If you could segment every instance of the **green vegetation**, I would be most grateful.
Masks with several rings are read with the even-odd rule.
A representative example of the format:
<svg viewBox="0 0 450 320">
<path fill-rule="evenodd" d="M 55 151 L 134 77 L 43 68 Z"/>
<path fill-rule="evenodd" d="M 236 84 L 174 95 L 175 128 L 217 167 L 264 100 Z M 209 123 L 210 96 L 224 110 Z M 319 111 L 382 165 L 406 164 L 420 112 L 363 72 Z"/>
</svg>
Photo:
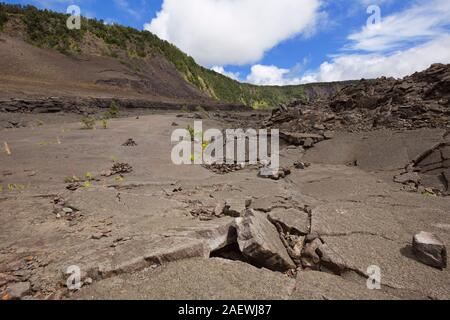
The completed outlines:
<svg viewBox="0 0 450 320">
<path fill-rule="evenodd" d="M 187 81 L 211 97 L 227 103 L 245 104 L 257 108 L 268 108 L 291 101 L 305 98 L 303 86 L 289 86 L 285 87 L 271 86 L 258 86 L 241 83 L 198 65 L 193 58 L 184 53 L 176 47 L 168 42 L 160 39 L 155 35 L 147 31 L 139 31 L 135 29 L 118 25 L 107 25 L 101 20 L 81 18 L 81 30 L 69 30 L 66 26 L 67 15 L 44 10 L 39 10 L 32 6 L 25 6 L 5 4 L 0 4 L 0 28 L 9 15 L 18 16 L 24 23 L 27 34 L 27 40 L 37 46 L 55 49 L 66 54 L 76 54 L 81 52 L 81 44 L 85 35 L 89 32 L 104 41 L 110 51 L 102 53 L 122 61 L 121 55 L 136 59 L 161 55 L 174 65 Z"/>
<path fill-rule="evenodd" d="M 101 119 L 102 127 L 103 129 L 107 129 L 108 127 L 108 119 L 104 117 L 104 118 Z"/>
<path fill-rule="evenodd" d="M 117 104 L 113 101 L 114 102 L 111 102 L 110 106 L 106 114 L 105 115 L 109 118 L 117 118 L 119 115 L 119 108 Z"/>
<path fill-rule="evenodd" d="M 187 131 L 188 131 L 192 141 L 194 141 L 195 137 L 195 132 L 194 128 L 190 125 L 187 126 Z"/>
<path fill-rule="evenodd" d="M 84 127 L 84 129 L 91 130 L 94 128 L 96 123 L 96 119 L 95 118 L 90 116 L 87 116 L 81 119 L 81 123 Z"/>
<path fill-rule="evenodd" d="M 5 6 L 2 4 L 0 4 L 0 32 L 3 28 L 4 24 L 8 21 L 8 17 Z"/>
</svg>

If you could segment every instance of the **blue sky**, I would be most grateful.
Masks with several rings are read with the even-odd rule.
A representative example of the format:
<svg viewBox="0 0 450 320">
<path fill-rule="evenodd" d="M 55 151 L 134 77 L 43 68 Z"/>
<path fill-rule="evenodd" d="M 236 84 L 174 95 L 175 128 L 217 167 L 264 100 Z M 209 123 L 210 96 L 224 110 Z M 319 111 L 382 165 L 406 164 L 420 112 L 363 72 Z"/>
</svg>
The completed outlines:
<svg viewBox="0 0 450 320">
<path fill-rule="evenodd" d="M 14 0 L 7 3 L 32 4 L 38 7 L 65 12 L 68 5 L 75 4 L 80 6 L 83 15 L 142 29 L 146 29 L 173 43 L 195 58 L 200 64 L 245 82 L 282 85 L 321 81 L 332 81 L 375 77 L 383 75 L 400 77 L 425 68 L 435 62 L 450 63 L 450 1 L 446 0 L 224 0 L 117 0 L 108 1 L 88 0 Z M 381 20 L 368 20 L 376 16 L 377 11 L 367 9 L 372 5 L 379 7 Z"/>
</svg>

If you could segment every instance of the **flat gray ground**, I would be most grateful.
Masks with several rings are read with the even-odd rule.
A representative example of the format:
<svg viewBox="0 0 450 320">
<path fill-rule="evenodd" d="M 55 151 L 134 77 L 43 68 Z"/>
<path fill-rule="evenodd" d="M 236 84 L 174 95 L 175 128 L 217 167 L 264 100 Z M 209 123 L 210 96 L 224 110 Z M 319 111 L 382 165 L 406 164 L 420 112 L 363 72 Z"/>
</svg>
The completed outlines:
<svg viewBox="0 0 450 320">
<path fill-rule="evenodd" d="M 170 135 L 176 127 L 184 128 L 194 120 L 172 114 L 154 115 L 112 120 L 108 129 L 80 130 L 80 124 L 70 117 L 34 126 L 0 131 L 2 147 L 0 158 L 0 295 L 4 295 L 8 284 L 16 282 L 30 282 L 32 291 L 27 295 L 42 299 L 374 299 L 450 299 L 450 273 L 448 269 L 438 270 L 416 261 L 410 247 L 413 235 L 421 231 L 433 232 L 441 238 L 447 246 L 450 242 L 450 199 L 406 191 L 402 185 L 393 183 L 393 177 L 417 155 L 443 139 L 442 130 L 423 130 L 404 132 L 380 131 L 363 134 L 337 134 L 334 139 L 320 143 L 305 154 L 300 148 L 286 147 L 281 151 L 283 165 L 290 166 L 302 158 L 313 163 L 307 170 L 293 169 L 291 175 L 279 181 L 257 178 L 257 168 L 250 168 L 220 176 L 200 166 L 174 166 L 171 161 Z M 205 221 L 191 215 L 192 209 L 213 208 L 223 200 L 243 209 L 245 200 L 250 198 L 259 209 L 302 207 L 308 204 L 312 209 L 310 232 L 320 236 L 332 250 L 341 256 L 345 264 L 345 272 L 340 276 L 314 271 L 299 271 L 295 277 L 255 267 L 247 263 L 210 257 L 210 253 L 227 245 L 227 233 L 234 218 L 226 217 Z M 65 287 L 64 270 L 73 265 L 80 267 L 87 282 L 78 292 L 69 292 Z M 373 291 L 366 288 L 367 268 L 373 265 L 381 267 L 382 289 Z M 134 170 L 121 178 L 100 176 L 102 172 L 111 168 L 113 161 L 131 164 Z M 99 179 L 72 191 L 66 189 L 65 177 L 83 177 L 88 173 Z M 74 213 L 66 214 L 54 202 L 56 198 L 64 203 L 63 207 L 72 209 Z M 223 127 L 224 123 L 206 120 L 204 126 Z M 121 146 L 130 137 L 139 144 L 134 147 Z M 4 141 L 8 143 L 12 155 L 7 155 L 3 148 Z M 356 161 L 359 166 L 348 166 Z"/>
</svg>

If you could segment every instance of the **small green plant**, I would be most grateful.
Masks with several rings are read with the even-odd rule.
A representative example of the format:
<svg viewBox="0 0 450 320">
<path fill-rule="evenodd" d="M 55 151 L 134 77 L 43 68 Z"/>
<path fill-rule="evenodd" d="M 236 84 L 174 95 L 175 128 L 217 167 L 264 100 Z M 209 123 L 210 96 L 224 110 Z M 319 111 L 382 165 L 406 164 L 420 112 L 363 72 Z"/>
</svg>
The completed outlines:
<svg viewBox="0 0 450 320">
<path fill-rule="evenodd" d="M 87 172 L 85 175 L 86 179 L 89 181 L 93 180 L 93 176 L 91 172 Z"/>
<path fill-rule="evenodd" d="M 195 137 L 195 129 L 190 125 L 187 126 L 187 131 L 188 131 L 192 141 L 194 141 Z"/>
<path fill-rule="evenodd" d="M 107 116 L 107 118 L 117 118 L 119 115 L 119 108 L 115 101 L 111 102 L 110 106 L 106 114 Z"/>
<path fill-rule="evenodd" d="M 422 195 L 430 197 L 436 197 L 436 194 L 427 190 L 426 190 L 422 192 Z"/>
<path fill-rule="evenodd" d="M 124 181 L 124 177 L 120 175 L 115 177 L 115 181 L 119 184 L 123 182 Z"/>
<path fill-rule="evenodd" d="M 111 157 L 112 162 L 117 162 L 118 160 L 117 156 L 114 155 L 112 156 Z"/>
<path fill-rule="evenodd" d="M 88 116 L 81 119 L 81 122 L 84 127 L 84 129 L 91 130 L 95 127 L 96 119 L 90 116 Z"/>
<path fill-rule="evenodd" d="M 89 181 L 85 181 L 83 184 L 83 188 L 88 188 L 92 187 L 92 183 Z"/>
<path fill-rule="evenodd" d="M 8 187 L 8 191 L 12 192 L 17 190 L 18 191 L 24 190 L 25 188 L 25 186 L 20 184 L 8 184 L 7 189 Z"/>
<path fill-rule="evenodd" d="M 103 129 L 107 129 L 108 127 L 108 118 L 107 120 L 104 116 L 101 120 L 102 127 Z"/>
<path fill-rule="evenodd" d="M 185 106 L 184 105 L 181 109 L 181 111 L 185 113 L 189 113 L 189 109 Z"/>
</svg>

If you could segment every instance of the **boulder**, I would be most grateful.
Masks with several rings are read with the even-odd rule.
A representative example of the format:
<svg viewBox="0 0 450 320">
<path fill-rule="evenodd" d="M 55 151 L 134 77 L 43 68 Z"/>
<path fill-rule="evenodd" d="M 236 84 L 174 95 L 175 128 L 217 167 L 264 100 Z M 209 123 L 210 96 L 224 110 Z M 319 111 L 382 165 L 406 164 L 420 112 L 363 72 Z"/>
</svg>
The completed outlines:
<svg viewBox="0 0 450 320">
<path fill-rule="evenodd" d="M 422 232 L 414 236 L 413 241 L 413 252 L 419 261 L 427 265 L 438 268 L 442 269 L 447 267 L 447 253 L 446 248 L 440 239 L 435 235 L 431 233 L 427 232 Z"/>
<path fill-rule="evenodd" d="M 265 214 L 257 212 L 251 209 L 247 209 L 242 218 L 237 220 L 237 231 L 238 237 L 237 241 L 240 249 L 244 256 L 248 258 L 254 265 L 276 271 L 284 272 L 292 269 L 296 269 L 296 266 L 290 257 L 280 238 L 280 236 L 275 226 L 267 219 Z"/>
<path fill-rule="evenodd" d="M 275 169 L 268 167 L 264 167 L 260 169 L 258 176 L 262 178 L 265 178 L 275 180 L 279 180 L 291 174 L 291 170 L 287 168 Z"/>
</svg>

